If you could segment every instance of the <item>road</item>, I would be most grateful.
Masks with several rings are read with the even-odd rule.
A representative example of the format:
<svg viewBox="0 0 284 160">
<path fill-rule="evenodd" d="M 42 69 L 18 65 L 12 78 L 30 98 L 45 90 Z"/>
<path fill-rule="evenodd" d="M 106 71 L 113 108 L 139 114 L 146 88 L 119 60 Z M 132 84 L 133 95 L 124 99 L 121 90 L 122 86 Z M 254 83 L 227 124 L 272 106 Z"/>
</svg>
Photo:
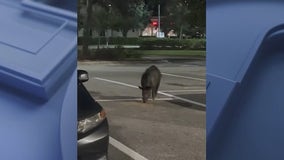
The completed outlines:
<svg viewBox="0 0 284 160">
<path fill-rule="evenodd" d="M 194 61 L 183 61 L 171 62 L 167 61 L 133 62 L 78 62 L 78 68 L 88 71 L 90 80 L 84 84 L 92 95 L 106 110 L 110 126 L 110 134 L 111 138 L 109 148 L 109 156 L 110 160 L 171 160 L 205 160 L 206 154 L 205 149 L 206 145 L 205 140 L 206 118 L 205 93 L 205 61 L 196 60 Z M 162 78 L 158 96 L 154 102 L 150 101 L 146 104 L 141 102 L 141 92 L 138 88 L 141 76 L 145 69 L 153 63 L 162 71 Z"/>
</svg>

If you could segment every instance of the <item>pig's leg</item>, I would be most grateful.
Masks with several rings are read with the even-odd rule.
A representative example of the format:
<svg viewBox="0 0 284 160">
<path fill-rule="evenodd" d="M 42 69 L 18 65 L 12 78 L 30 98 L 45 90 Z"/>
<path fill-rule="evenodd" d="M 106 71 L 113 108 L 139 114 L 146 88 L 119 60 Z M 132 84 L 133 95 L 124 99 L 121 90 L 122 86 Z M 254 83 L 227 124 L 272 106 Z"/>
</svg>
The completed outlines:
<svg viewBox="0 0 284 160">
<path fill-rule="evenodd" d="M 160 83 L 161 82 L 158 82 L 157 86 L 155 88 L 155 98 L 157 95 L 158 90 Z"/>
<path fill-rule="evenodd" d="M 155 88 L 152 88 L 152 99 L 154 102 L 156 94 L 155 93 Z"/>
</svg>

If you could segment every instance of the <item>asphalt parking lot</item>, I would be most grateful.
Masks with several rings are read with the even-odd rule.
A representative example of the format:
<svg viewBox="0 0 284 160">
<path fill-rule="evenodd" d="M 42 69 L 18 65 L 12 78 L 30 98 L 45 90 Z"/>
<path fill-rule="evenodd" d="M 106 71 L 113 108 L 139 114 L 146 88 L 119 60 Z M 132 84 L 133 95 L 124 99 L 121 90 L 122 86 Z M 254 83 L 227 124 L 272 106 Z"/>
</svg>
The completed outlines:
<svg viewBox="0 0 284 160">
<path fill-rule="evenodd" d="M 205 72 L 205 61 L 199 60 L 192 61 L 180 61 L 172 62 L 166 61 L 144 62 L 78 62 L 78 68 L 88 71 L 90 80 L 84 84 L 92 95 L 106 110 L 110 127 L 109 160 L 132 160 L 130 159 L 140 160 L 205 160 L 205 136 L 206 123 L 205 88 L 206 83 Z M 138 87 L 142 73 L 153 63 L 162 71 L 162 78 L 158 96 L 154 102 L 150 100 L 147 104 L 142 103 L 141 96 L 141 91 Z"/>
</svg>

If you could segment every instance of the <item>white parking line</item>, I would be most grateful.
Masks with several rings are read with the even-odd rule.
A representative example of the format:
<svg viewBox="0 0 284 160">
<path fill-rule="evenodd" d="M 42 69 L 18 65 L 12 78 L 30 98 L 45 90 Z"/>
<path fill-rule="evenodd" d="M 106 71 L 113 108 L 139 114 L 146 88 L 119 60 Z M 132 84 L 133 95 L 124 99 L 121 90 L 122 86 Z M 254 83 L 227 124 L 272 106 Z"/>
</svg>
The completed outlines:
<svg viewBox="0 0 284 160">
<path fill-rule="evenodd" d="M 197 89 L 195 90 L 162 90 L 161 92 L 173 93 L 182 92 L 197 92 L 206 93 L 206 90 L 204 89 Z"/>
<path fill-rule="evenodd" d="M 121 82 L 110 80 L 102 78 L 96 77 L 92 77 L 95 79 L 108 82 L 112 83 L 126 86 L 134 88 L 138 88 L 138 86 L 136 86 L 128 84 Z"/>
<path fill-rule="evenodd" d="M 166 93 L 159 91 L 158 92 L 158 93 L 172 98 L 180 100 L 186 102 L 200 106 L 205 107 L 206 107 L 206 105 L 195 101 L 183 98 L 176 96 Z M 121 82 L 110 80 L 102 78 L 96 77 L 92 77 L 95 79 L 108 82 L 112 83 L 126 86 L 134 88 L 139 88 L 136 86 L 132 85 Z"/>
<path fill-rule="evenodd" d="M 135 160 L 149 160 L 138 153 L 131 149 L 115 139 L 111 137 L 109 137 L 109 143 L 114 146 L 114 147 L 118 149 Z"/>
<path fill-rule="evenodd" d="M 177 99 L 183 101 L 193 104 L 204 107 L 206 107 L 206 105 L 195 101 L 183 98 L 176 96 L 166 93 L 158 91 L 158 93 L 162 94 L 163 95 Z"/>
<path fill-rule="evenodd" d="M 113 102 L 128 101 L 142 101 L 142 98 L 135 98 L 129 99 L 125 99 L 121 98 L 123 99 L 99 99 L 95 101 L 100 102 Z M 173 98 L 159 98 L 155 99 L 155 101 L 162 101 L 173 100 Z M 149 99 L 150 101 L 153 99 Z M 97 99 L 96 97 L 95 99 Z"/>
<path fill-rule="evenodd" d="M 162 75 L 164 75 L 176 77 L 188 79 L 202 81 L 206 82 L 206 79 L 197 78 L 193 77 L 185 76 L 177 75 L 166 73 L 163 72 Z"/>
</svg>

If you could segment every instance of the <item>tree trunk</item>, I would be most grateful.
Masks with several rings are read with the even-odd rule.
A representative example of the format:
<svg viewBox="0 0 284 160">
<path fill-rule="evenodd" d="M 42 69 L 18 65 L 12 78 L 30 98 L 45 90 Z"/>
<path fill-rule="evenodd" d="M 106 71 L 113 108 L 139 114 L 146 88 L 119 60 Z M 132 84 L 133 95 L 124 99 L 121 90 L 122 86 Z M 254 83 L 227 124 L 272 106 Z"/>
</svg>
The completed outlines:
<svg viewBox="0 0 284 160">
<path fill-rule="evenodd" d="M 100 44 L 101 36 L 99 34 L 98 39 L 98 44 L 97 49 L 100 49 Z"/>
<path fill-rule="evenodd" d="M 83 41 L 83 47 L 82 49 L 84 58 L 85 57 L 89 57 L 90 55 L 89 48 L 88 50 L 89 45 L 90 33 L 91 29 L 91 25 L 90 20 L 91 22 L 92 8 L 93 0 L 87 0 L 87 16 L 86 20 L 84 24 Z"/>
<path fill-rule="evenodd" d="M 183 35 L 183 26 L 181 24 L 180 29 L 179 36 L 179 40 L 181 40 Z"/>
<path fill-rule="evenodd" d="M 123 37 L 126 38 L 127 36 L 128 30 L 124 29 L 123 28 L 122 33 Z"/>
</svg>

